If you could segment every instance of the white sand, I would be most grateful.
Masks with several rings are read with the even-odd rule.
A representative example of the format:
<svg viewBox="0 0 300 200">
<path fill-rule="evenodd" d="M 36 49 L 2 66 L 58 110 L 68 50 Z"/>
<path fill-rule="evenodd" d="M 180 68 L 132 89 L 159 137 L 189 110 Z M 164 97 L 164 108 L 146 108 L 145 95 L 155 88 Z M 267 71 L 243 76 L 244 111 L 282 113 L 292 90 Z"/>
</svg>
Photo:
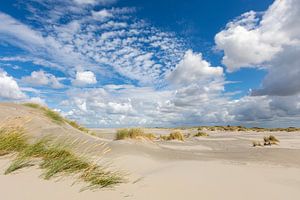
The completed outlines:
<svg viewBox="0 0 300 200">
<path fill-rule="evenodd" d="M 8 166 L 10 158 L 6 157 L 0 159 L 0 200 L 51 200 L 55 199 L 82 200 L 92 200 L 96 199 L 115 200 L 121 199 L 138 200 L 197 200 L 201 199 L 210 200 L 251 200 L 255 199 L 290 200 L 300 200 L 300 133 L 273 133 L 282 142 L 278 146 L 255 148 L 251 147 L 251 140 L 261 140 L 263 136 L 271 133 L 245 133 L 211 132 L 209 137 L 199 138 L 191 138 L 184 142 L 175 142 L 120 141 L 112 141 L 114 130 L 110 129 L 99 129 L 98 134 L 106 137 L 105 140 L 113 150 L 105 156 L 104 160 L 113 160 L 114 167 L 128 171 L 128 182 L 117 186 L 112 189 L 79 192 L 83 185 L 77 184 L 72 186 L 74 179 L 68 178 L 61 180 L 44 180 L 39 177 L 41 173 L 40 169 L 34 168 L 27 168 L 10 175 L 3 175 L 4 170 Z M 27 126 L 34 129 L 33 136 L 37 135 L 47 127 L 48 134 L 72 134 L 95 143 L 103 140 L 79 132 L 67 126 L 60 127 L 52 123 L 47 119 L 37 114 L 34 110 L 11 104 L 0 104 L 0 120 L 7 116 L 30 116 L 34 118 L 32 123 Z M 156 129 L 160 133 L 168 134 L 169 129 Z M 156 128 L 150 131 L 155 132 Z"/>
<path fill-rule="evenodd" d="M 228 199 L 232 200 L 249 199 L 267 199 L 280 200 L 285 199 L 294 200 L 298 200 L 300 196 L 299 186 L 300 184 L 300 169 L 275 166 L 227 164 L 218 162 L 186 161 L 164 162 L 155 161 L 143 157 L 133 156 L 126 156 L 117 161 L 119 165 L 129 170 L 134 175 L 130 176 L 132 179 L 130 183 L 125 184 L 118 186 L 113 190 L 91 191 L 79 192 L 81 185 L 76 185 L 71 187 L 72 181 L 66 180 L 57 182 L 53 181 L 46 181 L 39 178 L 37 169 L 26 169 L 17 174 L 8 176 L 0 175 L 1 195 L 1 199 L 17 200 L 33 200 L 42 199 L 46 200 L 61 199 L 87 199 L 91 200 L 95 199 L 135 199 L 139 200 L 166 199 L 180 200 L 185 199 Z M 133 184 L 133 180 L 137 182 Z"/>
</svg>

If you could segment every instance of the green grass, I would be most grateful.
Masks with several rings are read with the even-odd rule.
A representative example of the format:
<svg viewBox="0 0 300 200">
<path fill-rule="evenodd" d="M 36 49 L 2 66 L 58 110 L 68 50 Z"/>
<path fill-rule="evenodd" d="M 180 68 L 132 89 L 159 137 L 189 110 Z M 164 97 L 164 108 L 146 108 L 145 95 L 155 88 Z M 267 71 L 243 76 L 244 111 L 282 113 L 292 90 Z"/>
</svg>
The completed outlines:
<svg viewBox="0 0 300 200">
<path fill-rule="evenodd" d="M 31 103 L 25 103 L 22 105 L 33 108 L 38 109 L 41 107 L 39 104 Z"/>
<path fill-rule="evenodd" d="M 74 152 L 73 147 L 60 141 L 55 141 L 48 137 L 43 138 L 32 143 L 28 142 L 27 138 L 25 138 L 23 132 L 5 129 L 0 129 L 0 152 L 4 155 L 12 153 L 17 153 L 16 157 L 5 171 L 6 175 L 23 168 L 38 165 L 42 170 L 42 177 L 47 180 L 55 177 L 68 176 L 74 176 L 79 181 L 84 181 L 87 185 L 85 189 L 94 189 L 112 186 L 124 182 L 123 176 L 118 172 L 110 171 L 94 163 L 87 158 Z"/>
<path fill-rule="evenodd" d="M 117 130 L 116 137 L 115 139 L 117 140 L 132 139 L 137 139 L 146 138 L 152 140 L 156 138 L 156 136 L 155 135 L 150 133 L 151 134 L 144 133 L 144 131 L 142 129 L 138 128 L 132 128 L 130 129 L 121 129 Z"/>
<path fill-rule="evenodd" d="M 193 136 L 195 137 L 199 137 L 208 136 L 210 135 L 204 132 L 199 131 L 198 133 Z"/>
</svg>

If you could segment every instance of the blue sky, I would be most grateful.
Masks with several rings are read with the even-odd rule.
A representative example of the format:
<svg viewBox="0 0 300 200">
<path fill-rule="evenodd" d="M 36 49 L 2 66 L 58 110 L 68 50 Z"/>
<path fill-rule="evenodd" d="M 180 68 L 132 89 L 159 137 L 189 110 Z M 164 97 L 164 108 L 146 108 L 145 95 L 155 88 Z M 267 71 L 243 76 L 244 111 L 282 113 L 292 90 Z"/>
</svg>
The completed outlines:
<svg viewBox="0 0 300 200">
<path fill-rule="evenodd" d="M 296 0 L 234 0 L 220 1 L 204 0 L 176 1 L 102 0 L 25 0 L 3 1 L 0 6 L 0 95 L 0 99 L 4 101 L 25 102 L 37 102 L 51 107 L 64 115 L 90 127 L 159 126 L 210 125 L 236 124 L 250 126 L 299 126 L 300 113 L 299 80 L 300 74 L 298 53 L 300 48 L 299 12 L 300 6 Z"/>
</svg>

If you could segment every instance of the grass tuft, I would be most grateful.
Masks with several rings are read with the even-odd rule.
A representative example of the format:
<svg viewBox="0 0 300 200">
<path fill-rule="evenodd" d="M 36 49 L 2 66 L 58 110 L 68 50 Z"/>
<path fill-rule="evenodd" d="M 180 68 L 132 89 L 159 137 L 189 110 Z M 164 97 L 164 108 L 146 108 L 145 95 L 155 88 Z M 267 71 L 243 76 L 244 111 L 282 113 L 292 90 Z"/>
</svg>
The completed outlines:
<svg viewBox="0 0 300 200">
<path fill-rule="evenodd" d="M 61 124 L 65 122 L 64 118 L 58 113 L 47 108 L 46 107 L 45 114 L 45 115 L 51 119 L 53 120 L 51 121 L 57 122 L 55 123 Z"/>
<path fill-rule="evenodd" d="M 116 136 L 116 140 L 133 139 L 140 139 L 144 138 L 152 140 L 156 139 L 156 136 L 154 134 L 148 133 L 148 134 L 143 131 L 142 129 L 138 128 L 132 128 L 130 129 L 121 129 L 117 131 Z"/>
<path fill-rule="evenodd" d="M 66 122 L 74 128 L 79 130 L 83 132 L 90 133 L 89 129 L 85 128 L 86 127 L 81 126 L 75 121 L 70 120 L 66 119 L 65 118 L 65 122 Z"/>
<path fill-rule="evenodd" d="M 23 150 L 23 149 L 27 147 L 26 139 L 23 129 L 19 128 L 1 128 L 0 131 L 0 155 L 5 155 L 11 153 L 19 152 Z"/>
<path fill-rule="evenodd" d="M 258 141 L 253 141 L 252 144 L 253 147 L 260 146 L 264 146 L 262 145 L 267 146 L 276 145 L 280 142 L 275 136 L 271 135 L 269 136 L 265 136 L 263 139 L 263 145 Z"/>
<path fill-rule="evenodd" d="M 193 136 L 195 137 L 199 137 L 208 136 L 210 135 L 204 132 L 199 131 L 198 133 Z"/>
<path fill-rule="evenodd" d="M 29 107 L 37 109 L 41 108 L 41 105 L 34 103 L 25 103 L 22 105 Z"/>
<path fill-rule="evenodd" d="M 264 145 L 269 145 L 278 144 L 280 142 L 275 136 L 271 135 L 267 137 L 264 137 Z"/>
<path fill-rule="evenodd" d="M 73 151 L 71 146 L 62 142 L 55 141 L 48 137 L 45 137 L 31 144 L 29 143 L 22 130 L 16 129 L 8 129 L 0 128 L 0 149 L 1 155 L 4 155 L 12 153 L 17 153 L 17 155 L 5 172 L 7 174 L 14 172 L 23 168 L 38 165 L 43 170 L 42 177 L 47 180 L 54 177 L 65 176 L 75 176 L 78 180 L 88 183 L 86 189 L 93 189 L 112 186 L 116 184 L 124 182 L 123 176 L 119 173 L 110 171 L 90 161 L 85 157 L 77 154 Z"/>
<path fill-rule="evenodd" d="M 168 135 L 161 135 L 160 138 L 162 140 L 177 140 L 184 141 L 184 136 L 181 132 L 177 131 L 175 131 L 173 132 Z"/>
<path fill-rule="evenodd" d="M 75 121 L 70 120 L 63 117 L 57 112 L 54 111 L 46 107 L 42 106 L 38 104 L 32 103 L 25 103 L 22 105 L 29 107 L 41 110 L 44 114 L 54 122 L 60 124 L 66 123 L 72 126 L 72 127 L 77 129 L 83 132 L 89 133 L 89 129 L 85 128 L 86 127 L 81 126 Z"/>
<path fill-rule="evenodd" d="M 260 146 L 262 146 L 262 144 L 258 141 L 253 141 L 252 144 L 253 147 Z"/>
</svg>

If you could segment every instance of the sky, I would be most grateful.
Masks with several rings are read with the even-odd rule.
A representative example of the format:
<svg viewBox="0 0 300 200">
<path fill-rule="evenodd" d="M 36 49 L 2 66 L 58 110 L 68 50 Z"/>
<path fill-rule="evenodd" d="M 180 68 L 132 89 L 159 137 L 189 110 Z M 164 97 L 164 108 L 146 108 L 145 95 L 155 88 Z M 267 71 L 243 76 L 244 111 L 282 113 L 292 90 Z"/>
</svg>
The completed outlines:
<svg viewBox="0 0 300 200">
<path fill-rule="evenodd" d="M 270 127 L 300 126 L 300 1 L 296 0 L 173 0 L 154 0 L 150 1 L 130 0 L 8 0 L 0 3 L 0 101 L 13 102 L 34 102 L 50 107 L 63 115 L 89 127 L 166 127 L 208 125 L 236 125 Z"/>
</svg>

